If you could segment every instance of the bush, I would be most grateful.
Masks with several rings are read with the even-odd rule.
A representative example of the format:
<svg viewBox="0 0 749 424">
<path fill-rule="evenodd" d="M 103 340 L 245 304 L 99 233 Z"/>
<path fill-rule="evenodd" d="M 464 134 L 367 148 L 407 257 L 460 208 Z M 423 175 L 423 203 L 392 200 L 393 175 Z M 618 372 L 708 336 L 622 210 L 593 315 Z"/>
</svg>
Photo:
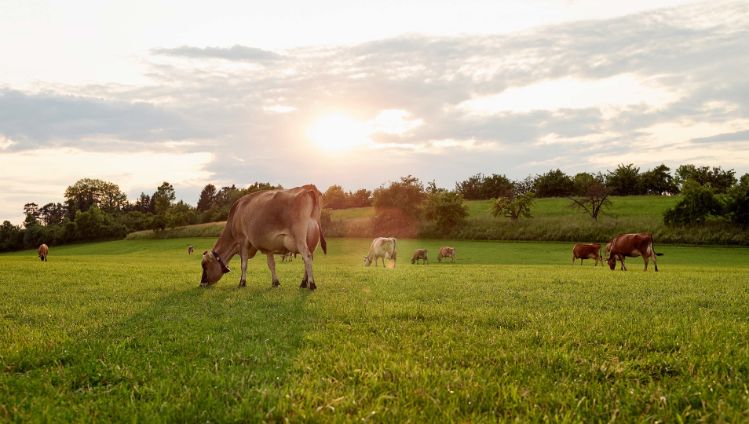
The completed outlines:
<svg viewBox="0 0 749 424">
<path fill-rule="evenodd" d="M 452 234 L 456 228 L 462 225 L 468 215 L 467 207 L 464 204 L 462 196 L 455 192 L 437 191 L 429 194 L 428 193 L 424 208 L 424 218 L 434 223 L 441 236 L 446 236 Z"/>
</svg>

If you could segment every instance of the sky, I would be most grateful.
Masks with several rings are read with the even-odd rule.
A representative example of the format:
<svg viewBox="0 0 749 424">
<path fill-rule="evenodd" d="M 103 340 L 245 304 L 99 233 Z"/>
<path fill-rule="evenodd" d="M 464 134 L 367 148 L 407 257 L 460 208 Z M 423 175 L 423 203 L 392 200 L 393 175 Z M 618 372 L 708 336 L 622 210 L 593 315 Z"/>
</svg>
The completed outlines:
<svg viewBox="0 0 749 424">
<path fill-rule="evenodd" d="M 314 182 L 322 191 L 336 183 L 348 190 L 376 187 L 410 174 L 448 188 L 476 173 L 500 173 L 516 180 L 558 168 L 569 174 L 613 170 L 619 164 L 635 163 L 643 171 L 664 163 L 673 169 L 684 162 L 735 169 L 738 175 L 749 172 L 749 2 L 541 0 L 505 1 L 396 1 L 362 2 L 347 0 L 250 2 L 126 1 L 0 1 L 0 173 L 5 183 L 0 195 L 0 219 L 21 223 L 24 203 L 62 202 L 65 188 L 81 178 L 98 178 L 117 183 L 132 201 L 141 192 L 152 193 L 163 180 L 174 184 L 179 198 L 194 205 L 204 184 L 247 186 L 256 180 L 291 187 Z"/>
</svg>

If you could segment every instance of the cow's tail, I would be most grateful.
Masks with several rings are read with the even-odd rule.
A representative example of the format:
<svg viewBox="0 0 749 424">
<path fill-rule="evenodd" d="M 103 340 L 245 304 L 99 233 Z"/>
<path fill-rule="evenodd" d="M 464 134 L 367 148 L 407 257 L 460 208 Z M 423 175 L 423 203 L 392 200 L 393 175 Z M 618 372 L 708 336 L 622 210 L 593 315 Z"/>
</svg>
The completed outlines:
<svg viewBox="0 0 749 424">
<path fill-rule="evenodd" d="M 318 225 L 319 232 L 320 236 L 320 244 L 324 254 L 327 254 L 327 244 L 325 239 L 323 233 L 322 229 L 320 225 Z"/>
</svg>

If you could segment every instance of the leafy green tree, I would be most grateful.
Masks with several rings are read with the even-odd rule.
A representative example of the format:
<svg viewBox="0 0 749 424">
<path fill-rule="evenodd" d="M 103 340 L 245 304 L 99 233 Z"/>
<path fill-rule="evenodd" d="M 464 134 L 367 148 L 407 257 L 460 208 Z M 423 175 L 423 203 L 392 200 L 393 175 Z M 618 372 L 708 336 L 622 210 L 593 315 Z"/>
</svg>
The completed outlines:
<svg viewBox="0 0 749 424">
<path fill-rule="evenodd" d="M 143 213 L 148 213 L 153 212 L 153 209 L 151 201 L 151 197 L 143 192 L 141 192 L 133 207 L 133 210 Z"/>
<path fill-rule="evenodd" d="M 176 199 L 176 195 L 173 185 L 167 182 L 163 182 L 157 189 L 157 190 L 151 197 L 154 213 L 158 215 L 164 215 L 172 205 L 172 202 Z"/>
<path fill-rule="evenodd" d="M 537 197 L 559 197 L 568 196 L 572 194 L 574 190 L 574 183 L 571 178 L 559 169 L 556 169 L 537 176 L 535 180 L 535 193 Z"/>
<path fill-rule="evenodd" d="M 116 222 L 112 216 L 104 212 L 96 206 L 92 206 L 88 211 L 84 212 L 78 211 L 74 220 L 76 230 L 75 239 L 80 240 L 91 240 L 117 238 L 124 237 L 127 233 L 127 229 L 123 224 Z"/>
<path fill-rule="evenodd" d="M 0 251 L 6 251 L 17 250 L 23 248 L 24 231 L 18 226 L 14 225 L 9 221 L 5 220 L 0 227 Z"/>
<path fill-rule="evenodd" d="M 409 175 L 405 177 L 401 177 L 400 181 L 390 183 L 388 187 L 381 187 L 375 190 L 373 203 L 376 210 L 391 209 L 400 209 L 409 217 L 416 219 L 420 216 L 422 204 L 425 198 L 425 191 L 421 182 L 415 177 Z"/>
<path fill-rule="evenodd" d="M 65 218 L 66 214 L 66 209 L 64 205 L 58 202 L 59 203 L 49 203 L 43 206 L 39 210 L 40 218 L 44 225 L 58 225 L 62 223 Z"/>
<path fill-rule="evenodd" d="M 216 187 L 212 184 L 208 184 L 202 189 L 197 205 L 197 211 L 204 212 L 208 211 L 212 207 L 217 191 Z"/>
<path fill-rule="evenodd" d="M 606 179 L 606 184 L 614 195 L 633 195 L 642 194 L 642 188 L 640 179 L 639 168 L 630 163 L 627 165 L 621 164 L 613 171 L 608 173 Z"/>
<path fill-rule="evenodd" d="M 460 194 L 456 192 L 450 192 L 443 190 L 434 190 L 427 195 L 423 210 L 423 214 L 426 219 L 435 223 L 437 227 L 446 234 L 450 234 L 457 228 L 463 224 L 468 215 L 468 211 Z"/>
<path fill-rule="evenodd" d="M 512 189 L 512 183 L 505 175 L 494 174 L 488 176 L 478 173 L 461 182 L 456 183 L 455 191 L 461 194 L 465 200 L 475 200 L 492 199 L 503 195 Z"/>
<path fill-rule="evenodd" d="M 32 202 L 30 203 L 26 203 L 23 208 L 25 216 L 24 227 L 27 228 L 38 225 L 39 223 L 40 213 L 38 205 Z"/>
<path fill-rule="evenodd" d="M 688 178 L 683 184 L 682 189 L 682 199 L 672 208 L 667 210 L 664 215 L 664 222 L 668 225 L 691 225 L 704 223 L 709 215 L 719 216 L 723 214 L 723 206 L 715 196 L 712 189 L 708 186 L 702 185 Z"/>
<path fill-rule="evenodd" d="M 690 179 L 701 185 L 711 187 L 714 193 L 725 193 L 736 183 L 735 170 L 724 170 L 720 167 L 711 167 L 706 166 L 700 167 L 690 164 L 678 166 L 676 173 L 676 182 L 681 185 Z"/>
<path fill-rule="evenodd" d="M 127 204 L 127 198 L 125 194 L 121 192 L 119 186 L 113 183 L 97 179 L 83 178 L 67 188 L 64 195 L 66 200 L 65 202 L 71 219 L 75 216 L 76 211 L 86 211 L 92 207 L 95 206 L 108 213 L 121 211 Z"/>
<path fill-rule="evenodd" d="M 745 174 L 741 179 L 739 184 L 730 189 L 727 196 L 725 211 L 731 222 L 745 229 L 749 226 L 749 174 Z"/>
<path fill-rule="evenodd" d="M 532 218 L 531 209 L 535 194 L 531 191 L 533 183 L 532 179 L 529 177 L 524 180 L 514 182 L 512 191 L 507 192 L 505 196 L 501 196 L 496 199 L 493 207 L 492 212 L 495 217 L 502 216 L 509 218 L 513 221 L 517 221 L 520 217 Z"/>
<path fill-rule="evenodd" d="M 640 179 L 642 190 L 645 194 L 650 194 L 665 195 L 678 193 L 678 187 L 674 179 L 670 174 L 670 168 L 663 164 L 641 174 Z"/>
</svg>

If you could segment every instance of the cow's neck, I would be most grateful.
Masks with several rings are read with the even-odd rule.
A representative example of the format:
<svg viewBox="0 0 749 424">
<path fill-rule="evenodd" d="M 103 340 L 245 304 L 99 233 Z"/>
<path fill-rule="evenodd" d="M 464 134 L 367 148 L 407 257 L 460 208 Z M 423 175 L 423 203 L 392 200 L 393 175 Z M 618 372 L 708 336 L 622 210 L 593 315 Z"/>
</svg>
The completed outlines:
<svg viewBox="0 0 749 424">
<path fill-rule="evenodd" d="M 238 249 L 236 244 L 232 241 L 228 240 L 224 237 L 219 237 L 219 238 L 213 248 L 213 251 L 223 260 L 225 264 L 228 264 L 233 257 L 238 253 Z"/>
</svg>

